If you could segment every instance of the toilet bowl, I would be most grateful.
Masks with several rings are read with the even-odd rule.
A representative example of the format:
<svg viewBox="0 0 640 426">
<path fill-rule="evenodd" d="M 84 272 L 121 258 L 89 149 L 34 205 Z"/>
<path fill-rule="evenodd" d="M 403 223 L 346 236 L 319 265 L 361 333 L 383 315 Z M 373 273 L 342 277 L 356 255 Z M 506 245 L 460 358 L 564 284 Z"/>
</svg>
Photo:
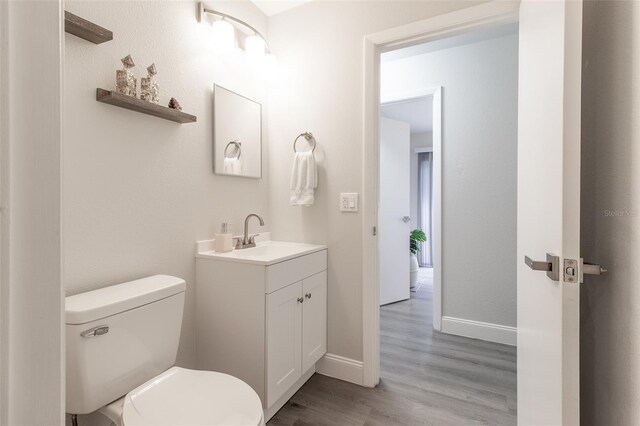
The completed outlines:
<svg viewBox="0 0 640 426">
<path fill-rule="evenodd" d="M 190 370 L 178 367 L 173 367 L 131 391 L 126 396 L 98 410 L 118 426 L 164 425 L 168 426 L 185 425 L 248 426 L 264 426 L 263 412 L 260 400 L 255 391 L 244 382 L 232 376 L 218 372 Z"/>
<path fill-rule="evenodd" d="M 150 426 L 155 425 L 264 426 L 262 403 L 257 394 L 249 385 L 237 378 L 220 372 L 187 369 L 174 366 L 180 335 L 186 285 L 183 279 L 164 275 L 158 275 L 67 297 L 65 301 L 67 350 L 66 410 L 75 420 L 75 415 L 99 411 L 118 426 Z"/>
</svg>

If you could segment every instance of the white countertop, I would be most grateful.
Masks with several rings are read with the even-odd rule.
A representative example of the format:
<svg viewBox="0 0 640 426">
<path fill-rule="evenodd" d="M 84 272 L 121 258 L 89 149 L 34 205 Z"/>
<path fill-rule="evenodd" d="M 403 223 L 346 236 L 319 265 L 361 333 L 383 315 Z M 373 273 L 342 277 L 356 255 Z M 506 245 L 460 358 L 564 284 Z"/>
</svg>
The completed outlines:
<svg viewBox="0 0 640 426">
<path fill-rule="evenodd" d="M 219 253 L 211 250 L 198 252 L 196 257 L 202 259 L 211 259 L 253 264 L 262 265 L 271 265 L 295 258 L 301 256 L 327 249 L 327 246 L 321 245 L 274 241 L 257 242 L 256 247 L 236 250 L 224 253 Z M 204 245 L 199 242 L 202 247 L 211 246 L 208 244 Z"/>
</svg>

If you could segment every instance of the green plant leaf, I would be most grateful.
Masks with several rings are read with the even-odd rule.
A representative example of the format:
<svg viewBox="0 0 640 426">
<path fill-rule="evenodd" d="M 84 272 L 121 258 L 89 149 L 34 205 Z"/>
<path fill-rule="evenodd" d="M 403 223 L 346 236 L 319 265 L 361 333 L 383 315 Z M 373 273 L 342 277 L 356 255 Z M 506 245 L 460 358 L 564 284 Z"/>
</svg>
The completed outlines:
<svg viewBox="0 0 640 426">
<path fill-rule="evenodd" d="M 410 232 L 410 253 L 417 254 L 420 250 L 418 242 L 423 242 L 427 241 L 427 237 L 423 230 L 416 228 Z"/>
</svg>

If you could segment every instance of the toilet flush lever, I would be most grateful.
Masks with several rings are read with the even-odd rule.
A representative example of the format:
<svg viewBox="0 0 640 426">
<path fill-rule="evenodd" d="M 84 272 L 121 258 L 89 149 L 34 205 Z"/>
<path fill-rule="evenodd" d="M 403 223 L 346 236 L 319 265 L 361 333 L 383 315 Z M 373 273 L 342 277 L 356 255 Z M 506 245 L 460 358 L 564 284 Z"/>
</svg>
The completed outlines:
<svg viewBox="0 0 640 426">
<path fill-rule="evenodd" d="M 105 334 L 109 333 L 109 326 L 107 325 L 101 325 L 85 331 L 81 332 L 81 336 L 87 338 L 99 336 Z"/>
</svg>

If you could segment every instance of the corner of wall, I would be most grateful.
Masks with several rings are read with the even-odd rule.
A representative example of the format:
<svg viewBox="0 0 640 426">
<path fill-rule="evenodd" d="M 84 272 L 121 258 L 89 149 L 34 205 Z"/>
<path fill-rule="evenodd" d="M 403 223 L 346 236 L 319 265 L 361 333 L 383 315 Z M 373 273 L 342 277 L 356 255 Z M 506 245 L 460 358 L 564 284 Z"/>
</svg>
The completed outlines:
<svg viewBox="0 0 640 426">
<path fill-rule="evenodd" d="M 6 201 L 9 195 L 8 175 L 9 169 L 8 152 L 9 121 L 8 96 L 0 96 L 0 103 L 0 425 L 8 424 L 8 344 L 9 330 L 8 299 L 9 295 L 8 252 L 9 231 Z M 9 29 L 8 12 L 9 2 L 0 2 L 0 93 L 8 93 L 8 41 Z"/>
<path fill-rule="evenodd" d="M 63 289 L 61 273 L 60 190 L 60 165 L 62 89 L 62 1 L 50 2 L 2 2 L 1 11 L 2 62 L 0 66 L 2 97 L 0 108 L 2 143 L 1 185 L 2 193 L 2 287 L 0 295 L 2 304 L 2 373 L 2 420 L 9 424 L 59 424 L 63 422 L 65 401 L 64 382 Z M 47 76 L 43 79 L 42 70 L 46 70 Z"/>
<path fill-rule="evenodd" d="M 329 353 L 326 353 L 318 362 L 316 365 L 316 372 L 323 375 L 356 384 L 357 385 L 364 386 L 363 367 L 363 363 L 364 362 Z"/>
</svg>

